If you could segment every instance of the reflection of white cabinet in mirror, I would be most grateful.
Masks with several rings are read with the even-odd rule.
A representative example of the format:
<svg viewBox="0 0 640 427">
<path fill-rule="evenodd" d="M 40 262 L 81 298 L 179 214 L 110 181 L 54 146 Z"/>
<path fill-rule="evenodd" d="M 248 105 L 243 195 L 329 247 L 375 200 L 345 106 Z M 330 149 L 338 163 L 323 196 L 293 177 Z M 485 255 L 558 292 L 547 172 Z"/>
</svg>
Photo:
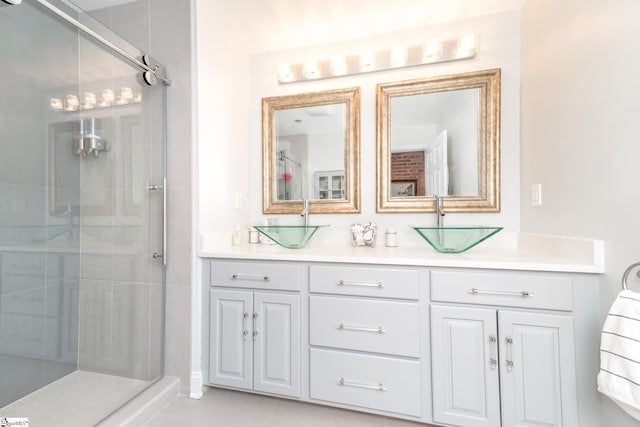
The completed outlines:
<svg viewBox="0 0 640 427">
<path fill-rule="evenodd" d="M 344 170 L 336 170 L 334 171 L 319 171 L 314 174 L 315 178 L 314 180 L 315 184 L 314 198 L 319 199 L 344 199 Z"/>
</svg>

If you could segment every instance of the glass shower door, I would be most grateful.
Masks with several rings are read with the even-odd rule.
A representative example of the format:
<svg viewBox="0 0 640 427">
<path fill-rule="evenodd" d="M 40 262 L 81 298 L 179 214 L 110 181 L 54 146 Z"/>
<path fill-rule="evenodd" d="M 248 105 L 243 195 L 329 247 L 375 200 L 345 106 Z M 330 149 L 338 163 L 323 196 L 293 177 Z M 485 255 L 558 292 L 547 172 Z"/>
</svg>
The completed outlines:
<svg viewBox="0 0 640 427">
<path fill-rule="evenodd" d="M 34 1 L 23 1 L 21 5 L 0 7 L 0 53 L 4 76 L 0 86 L 0 272 L 0 416 L 27 416 L 34 425 L 46 425 L 62 418 L 66 425 L 94 425 L 163 375 L 163 316 L 164 281 L 163 220 L 165 162 L 164 125 L 164 86 L 147 86 L 140 69 Z M 142 54 L 68 2 L 52 0 L 48 3 L 70 15 L 135 57 Z M 62 403 L 47 401 L 53 390 L 68 397 Z M 75 416 L 64 417 L 65 410 Z"/>
</svg>

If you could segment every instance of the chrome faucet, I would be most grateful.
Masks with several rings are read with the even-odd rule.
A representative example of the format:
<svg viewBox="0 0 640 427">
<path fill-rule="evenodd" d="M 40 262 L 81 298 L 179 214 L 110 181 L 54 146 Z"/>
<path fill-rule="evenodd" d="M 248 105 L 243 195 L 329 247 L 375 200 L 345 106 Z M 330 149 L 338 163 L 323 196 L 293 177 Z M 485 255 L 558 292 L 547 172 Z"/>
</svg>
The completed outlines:
<svg viewBox="0 0 640 427">
<path fill-rule="evenodd" d="M 307 199 L 303 199 L 303 210 L 300 215 L 303 219 L 303 224 L 305 227 L 309 225 L 309 216 L 308 201 Z"/>
<path fill-rule="evenodd" d="M 445 215 L 443 207 L 443 201 L 442 196 L 437 195 L 435 196 L 436 202 L 436 209 L 437 221 L 437 225 L 439 228 L 443 227 L 443 219 Z"/>
</svg>

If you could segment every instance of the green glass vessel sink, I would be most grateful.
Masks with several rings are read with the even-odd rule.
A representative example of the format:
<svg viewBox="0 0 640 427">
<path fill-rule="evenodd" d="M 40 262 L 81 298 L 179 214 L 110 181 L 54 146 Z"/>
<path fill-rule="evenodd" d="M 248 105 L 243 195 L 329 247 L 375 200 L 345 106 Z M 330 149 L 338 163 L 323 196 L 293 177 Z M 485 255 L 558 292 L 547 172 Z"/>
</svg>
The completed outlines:
<svg viewBox="0 0 640 427">
<path fill-rule="evenodd" d="M 328 227 L 328 225 L 291 226 L 278 226 L 268 225 L 266 226 L 254 226 L 255 229 L 281 246 L 290 249 L 297 249 L 304 248 L 317 231 L 323 227 Z"/>
<path fill-rule="evenodd" d="M 436 251 L 443 253 L 461 253 L 477 245 L 500 231 L 503 227 L 464 226 L 438 227 L 419 227 L 415 226 L 411 227 L 418 232 Z"/>
</svg>

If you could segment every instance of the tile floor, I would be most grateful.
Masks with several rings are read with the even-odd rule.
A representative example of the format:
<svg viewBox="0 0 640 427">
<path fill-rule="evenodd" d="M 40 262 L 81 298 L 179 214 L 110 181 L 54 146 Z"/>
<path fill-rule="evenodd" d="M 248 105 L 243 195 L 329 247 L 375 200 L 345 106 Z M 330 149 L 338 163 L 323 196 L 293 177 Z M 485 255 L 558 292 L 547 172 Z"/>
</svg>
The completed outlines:
<svg viewBox="0 0 640 427">
<path fill-rule="evenodd" d="M 283 399 L 219 389 L 209 388 L 201 400 L 195 400 L 182 396 L 178 397 L 147 422 L 143 427 L 169 426 L 192 427 L 427 427 L 428 425 L 341 409 Z"/>
<path fill-rule="evenodd" d="M 116 376 L 84 371 L 76 371 L 64 377 L 7 406 L 0 408 L 0 417 L 29 418 L 29 424 L 35 427 L 47 427 L 51 426 L 80 427 L 92 426 L 130 399 L 134 395 L 145 389 L 149 384 L 148 382 Z"/>
</svg>

